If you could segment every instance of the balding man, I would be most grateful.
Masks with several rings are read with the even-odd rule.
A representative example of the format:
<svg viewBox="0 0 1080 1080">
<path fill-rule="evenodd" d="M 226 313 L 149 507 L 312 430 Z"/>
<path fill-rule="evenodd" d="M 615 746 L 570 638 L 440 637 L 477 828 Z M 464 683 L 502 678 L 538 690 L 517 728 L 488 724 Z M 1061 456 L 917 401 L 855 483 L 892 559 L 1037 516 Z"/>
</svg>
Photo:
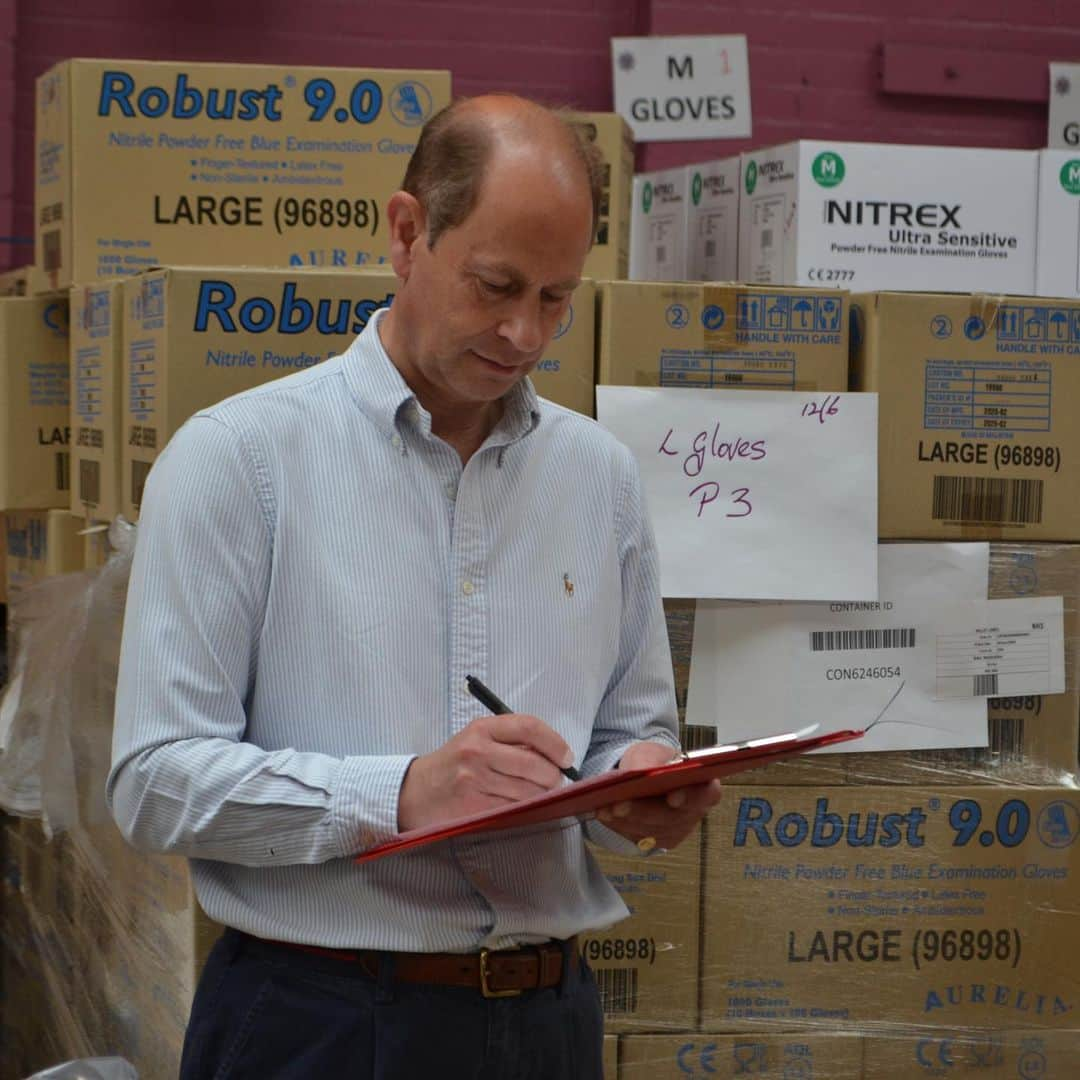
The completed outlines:
<svg viewBox="0 0 1080 1080">
<path fill-rule="evenodd" d="M 136 846 L 188 856 L 201 906 L 227 928 L 202 974 L 188 1028 L 181 1077 L 499 1078 L 600 1077 L 602 1018 L 595 985 L 576 948 L 575 934 L 615 922 L 627 912 L 587 851 L 584 836 L 616 850 L 675 846 L 719 795 L 715 785 L 606 809 L 597 820 L 470 837 L 358 867 L 350 857 L 399 831 L 510 803 L 566 783 L 559 769 L 575 763 L 583 774 L 666 761 L 677 751 L 674 698 L 653 543 L 632 456 L 592 421 L 537 397 L 528 379 L 566 310 L 594 235 L 599 184 L 592 152 L 559 115 L 516 97 L 491 96 L 455 104 L 429 122 L 387 215 L 398 294 L 341 357 L 213 406 L 187 422 L 158 460 L 146 487 L 125 625 L 109 796 L 117 822 Z M 466 693 L 466 674 L 478 676 L 521 712 L 491 717 Z"/>
</svg>

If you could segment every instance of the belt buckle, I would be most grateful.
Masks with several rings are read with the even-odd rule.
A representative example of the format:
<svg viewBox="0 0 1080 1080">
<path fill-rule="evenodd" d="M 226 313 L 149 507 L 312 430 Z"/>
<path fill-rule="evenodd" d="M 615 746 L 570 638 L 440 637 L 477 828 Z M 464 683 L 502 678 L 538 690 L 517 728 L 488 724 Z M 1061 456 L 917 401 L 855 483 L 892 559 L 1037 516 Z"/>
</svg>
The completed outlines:
<svg viewBox="0 0 1080 1080">
<path fill-rule="evenodd" d="M 482 996 L 486 999 L 494 999 L 516 997 L 521 995 L 523 991 L 519 988 L 514 988 L 503 990 L 495 990 L 490 987 L 488 980 L 492 973 L 489 964 L 489 957 L 491 950 L 485 947 L 480 950 L 479 958 L 480 978 L 480 985 Z"/>
</svg>

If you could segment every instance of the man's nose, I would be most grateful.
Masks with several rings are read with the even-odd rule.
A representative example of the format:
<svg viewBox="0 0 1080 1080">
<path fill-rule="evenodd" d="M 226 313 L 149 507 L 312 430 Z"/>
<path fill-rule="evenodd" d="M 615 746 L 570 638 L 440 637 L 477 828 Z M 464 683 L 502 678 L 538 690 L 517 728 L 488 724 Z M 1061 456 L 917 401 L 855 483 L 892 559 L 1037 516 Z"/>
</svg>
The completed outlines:
<svg viewBox="0 0 1080 1080">
<path fill-rule="evenodd" d="M 523 300 L 504 318 L 499 328 L 500 335 L 510 342 L 518 352 L 529 353 L 539 350 L 544 343 L 544 327 L 539 306 L 535 301 Z"/>
</svg>

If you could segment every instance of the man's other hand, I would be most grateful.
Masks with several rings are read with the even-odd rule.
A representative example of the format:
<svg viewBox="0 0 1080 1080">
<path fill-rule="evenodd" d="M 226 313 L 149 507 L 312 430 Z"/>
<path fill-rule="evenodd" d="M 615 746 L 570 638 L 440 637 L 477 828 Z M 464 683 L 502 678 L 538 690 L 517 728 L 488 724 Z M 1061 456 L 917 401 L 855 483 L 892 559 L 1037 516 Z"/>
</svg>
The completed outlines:
<svg viewBox="0 0 1080 1080">
<path fill-rule="evenodd" d="M 521 714 L 483 716 L 475 720 L 436 751 L 416 758 L 408 769 L 398 797 L 398 827 L 401 832 L 505 806 L 556 788 L 564 781 L 559 769 L 573 764 L 573 751 L 559 734 L 537 717 Z"/>
<path fill-rule="evenodd" d="M 620 802 L 600 809 L 597 816 L 605 826 L 639 844 L 645 850 L 674 848 L 690 834 L 704 815 L 721 797 L 721 783 L 714 780 L 707 783 L 689 786 L 668 792 L 665 796 Z M 648 768 L 666 764 L 678 756 L 670 747 L 658 743 L 645 741 L 631 745 L 621 758 L 620 767 L 625 769 Z"/>
</svg>

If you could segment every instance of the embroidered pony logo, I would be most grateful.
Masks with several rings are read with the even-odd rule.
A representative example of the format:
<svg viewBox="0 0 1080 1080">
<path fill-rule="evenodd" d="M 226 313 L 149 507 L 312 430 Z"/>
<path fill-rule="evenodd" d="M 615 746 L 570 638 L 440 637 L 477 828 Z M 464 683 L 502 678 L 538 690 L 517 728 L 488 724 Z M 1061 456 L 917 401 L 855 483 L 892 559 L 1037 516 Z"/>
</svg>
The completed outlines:
<svg viewBox="0 0 1080 1080">
<path fill-rule="evenodd" d="M 574 593 L 574 584 L 570 579 L 568 574 L 564 573 L 563 580 L 564 590 L 568 598 L 572 598 Z"/>
</svg>

